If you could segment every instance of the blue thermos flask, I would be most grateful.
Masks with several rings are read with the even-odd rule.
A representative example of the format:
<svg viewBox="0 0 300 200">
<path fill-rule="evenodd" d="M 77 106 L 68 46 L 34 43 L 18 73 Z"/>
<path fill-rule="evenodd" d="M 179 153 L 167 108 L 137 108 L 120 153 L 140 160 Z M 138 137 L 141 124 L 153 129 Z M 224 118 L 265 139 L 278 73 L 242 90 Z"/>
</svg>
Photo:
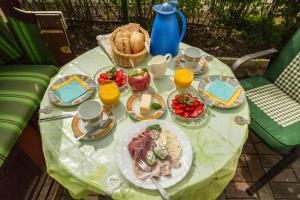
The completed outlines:
<svg viewBox="0 0 300 200">
<path fill-rule="evenodd" d="M 179 44 L 183 38 L 186 31 L 186 20 L 184 15 L 180 11 L 175 8 L 178 4 L 176 1 L 170 1 L 162 4 L 158 4 L 153 7 L 157 14 L 152 28 L 151 37 L 150 48 L 150 52 L 153 56 L 158 55 L 165 55 L 168 53 L 172 54 L 173 57 L 178 54 Z M 177 19 L 176 15 L 177 13 L 181 17 L 182 25 L 182 29 L 180 34 L 179 28 Z"/>
</svg>

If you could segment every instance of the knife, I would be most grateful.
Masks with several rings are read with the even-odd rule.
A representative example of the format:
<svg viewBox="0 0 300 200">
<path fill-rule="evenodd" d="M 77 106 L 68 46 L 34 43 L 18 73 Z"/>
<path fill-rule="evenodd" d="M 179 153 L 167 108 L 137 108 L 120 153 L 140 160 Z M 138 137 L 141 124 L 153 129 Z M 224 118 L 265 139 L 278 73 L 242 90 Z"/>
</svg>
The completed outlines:
<svg viewBox="0 0 300 200">
<path fill-rule="evenodd" d="M 42 118 L 39 119 L 40 122 L 49 121 L 54 120 L 68 118 L 73 117 L 77 114 L 75 113 L 71 113 L 73 114 L 65 114 L 61 115 L 53 116 Z"/>
</svg>

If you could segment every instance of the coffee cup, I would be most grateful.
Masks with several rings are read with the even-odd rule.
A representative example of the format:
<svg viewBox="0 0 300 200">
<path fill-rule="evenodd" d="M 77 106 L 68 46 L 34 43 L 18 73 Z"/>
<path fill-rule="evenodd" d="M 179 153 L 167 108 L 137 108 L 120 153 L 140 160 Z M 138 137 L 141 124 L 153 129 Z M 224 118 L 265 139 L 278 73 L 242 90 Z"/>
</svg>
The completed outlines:
<svg viewBox="0 0 300 200">
<path fill-rule="evenodd" d="M 184 58 L 186 61 L 186 67 L 192 69 L 198 68 L 197 67 L 199 62 L 201 58 L 201 50 L 199 48 L 193 47 L 189 47 L 184 50 Z"/>
<path fill-rule="evenodd" d="M 88 133 L 93 131 L 99 128 L 100 124 L 102 124 L 103 120 L 103 109 L 102 105 L 98 102 L 96 101 L 90 100 L 80 104 L 80 106 L 78 108 L 78 116 L 82 121 L 84 124 L 84 126 Z"/>
</svg>

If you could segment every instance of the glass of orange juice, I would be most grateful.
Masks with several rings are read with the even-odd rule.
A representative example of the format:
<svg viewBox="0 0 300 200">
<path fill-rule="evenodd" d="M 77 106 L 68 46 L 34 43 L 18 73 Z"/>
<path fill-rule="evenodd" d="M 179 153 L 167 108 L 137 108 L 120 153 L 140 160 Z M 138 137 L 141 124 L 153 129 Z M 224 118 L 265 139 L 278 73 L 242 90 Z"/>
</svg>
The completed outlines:
<svg viewBox="0 0 300 200">
<path fill-rule="evenodd" d="M 194 78 L 194 74 L 192 70 L 186 69 L 176 69 L 174 76 L 174 81 L 177 89 L 182 90 L 184 90 L 188 88 L 192 83 Z"/>
<path fill-rule="evenodd" d="M 114 81 L 107 81 L 99 86 L 98 93 L 99 97 L 103 104 L 110 107 L 114 107 L 118 105 L 119 102 L 120 92 L 119 88 Z"/>
</svg>

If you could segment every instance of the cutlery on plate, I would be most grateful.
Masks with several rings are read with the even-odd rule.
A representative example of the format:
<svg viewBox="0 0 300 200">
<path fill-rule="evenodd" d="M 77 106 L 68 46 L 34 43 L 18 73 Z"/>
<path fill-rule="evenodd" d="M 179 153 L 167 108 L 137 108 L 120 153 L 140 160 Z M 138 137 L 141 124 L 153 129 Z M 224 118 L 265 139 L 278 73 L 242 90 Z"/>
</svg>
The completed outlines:
<svg viewBox="0 0 300 200">
<path fill-rule="evenodd" d="M 151 176 L 150 177 L 152 181 L 156 186 L 164 200 L 170 200 L 169 196 L 164 188 Z M 139 167 L 144 171 L 150 173 L 151 173 L 150 168 L 143 160 L 139 160 L 138 163 Z"/>
<path fill-rule="evenodd" d="M 42 118 L 39 119 L 40 122 L 47 121 L 55 120 L 60 119 L 68 118 L 73 117 L 77 114 L 75 113 L 71 113 L 73 114 L 65 114 L 54 116 L 53 116 Z"/>
</svg>

